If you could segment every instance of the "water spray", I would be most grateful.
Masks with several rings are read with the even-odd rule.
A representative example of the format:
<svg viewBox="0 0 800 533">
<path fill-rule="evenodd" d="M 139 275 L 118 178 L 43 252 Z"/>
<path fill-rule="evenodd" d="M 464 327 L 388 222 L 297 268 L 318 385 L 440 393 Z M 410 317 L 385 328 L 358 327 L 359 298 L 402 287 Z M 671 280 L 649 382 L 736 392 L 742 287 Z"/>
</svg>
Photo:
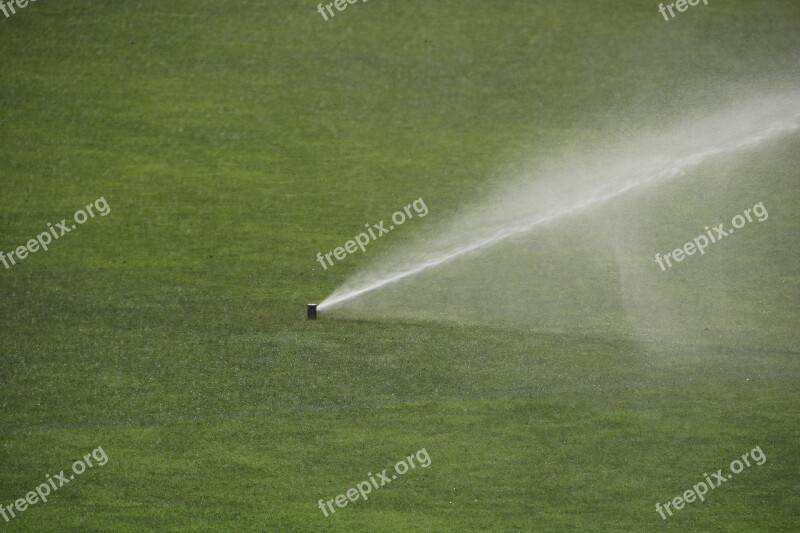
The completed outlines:
<svg viewBox="0 0 800 533">
<path fill-rule="evenodd" d="M 642 155 L 639 160 L 626 163 L 624 150 L 609 160 L 617 165 L 609 172 L 605 182 L 592 182 L 583 195 L 571 199 L 565 198 L 549 207 L 538 211 L 518 210 L 520 215 L 507 217 L 493 229 L 489 226 L 479 229 L 453 245 L 432 250 L 425 254 L 419 254 L 419 259 L 370 276 L 361 276 L 346 283 L 318 305 L 320 310 L 327 309 L 383 287 L 407 279 L 471 253 L 490 247 L 515 236 L 526 233 L 550 223 L 594 208 L 644 185 L 665 182 L 682 175 L 711 159 L 751 148 L 771 139 L 800 130 L 799 98 L 797 92 L 772 99 L 763 99 L 738 106 L 729 113 L 694 120 L 684 128 L 654 140 L 658 146 L 670 146 L 673 139 L 696 139 L 696 143 L 681 145 L 671 158 L 664 150 Z M 582 177 L 595 179 L 603 166 L 603 161 L 594 161 Z M 497 205 L 493 213 L 512 213 L 513 198 Z"/>
</svg>

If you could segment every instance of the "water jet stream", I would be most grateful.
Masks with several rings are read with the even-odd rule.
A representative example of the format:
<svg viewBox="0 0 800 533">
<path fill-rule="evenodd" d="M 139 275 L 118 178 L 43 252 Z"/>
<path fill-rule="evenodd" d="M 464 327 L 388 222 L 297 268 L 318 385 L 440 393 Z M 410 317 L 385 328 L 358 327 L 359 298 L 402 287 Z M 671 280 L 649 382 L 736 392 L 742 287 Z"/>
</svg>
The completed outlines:
<svg viewBox="0 0 800 533">
<path fill-rule="evenodd" d="M 800 130 L 800 115 L 795 94 L 786 99 L 781 99 L 783 106 L 769 106 L 761 102 L 748 113 L 741 110 L 747 106 L 738 107 L 736 113 L 721 117 L 710 117 L 698 122 L 704 125 L 712 122 L 715 128 L 710 131 L 723 138 L 685 156 L 666 159 L 662 156 L 646 158 L 637 165 L 621 170 L 620 175 L 631 174 L 635 176 L 620 183 L 602 184 L 577 201 L 563 203 L 557 207 L 531 217 L 523 217 L 521 221 L 504 225 L 487 236 L 471 235 L 470 241 L 421 259 L 416 263 L 382 275 L 378 279 L 360 281 L 354 286 L 344 285 L 318 305 L 319 310 L 326 310 L 385 286 L 393 284 L 449 262 L 466 254 L 490 247 L 514 236 L 526 233 L 540 226 L 590 209 L 607 202 L 643 185 L 668 181 L 698 166 L 712 158 L 730 154 L 756 146 L 768 140 Z M 706 140 L 694 125 L 686 130 L 674 132 L 674 139 L 698 138 Z M 657 146 L 672 146 L 669 135 L 666 140 L 658 140 Z M 500 205 L 496 211 L 500 211 L 511 206 Z M 602 168 L 602 162 L 598 161 L 593 168 Z"/>
</svg>

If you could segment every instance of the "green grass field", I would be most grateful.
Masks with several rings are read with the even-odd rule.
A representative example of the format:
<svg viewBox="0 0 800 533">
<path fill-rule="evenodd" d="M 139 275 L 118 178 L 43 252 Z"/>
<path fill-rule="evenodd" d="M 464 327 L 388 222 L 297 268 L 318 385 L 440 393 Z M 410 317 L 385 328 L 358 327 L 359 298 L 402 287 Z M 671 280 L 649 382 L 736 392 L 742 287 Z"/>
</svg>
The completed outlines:
<svg viewBox="0 0 800 533">
<path fill-rule="evenodd" d="M 783 86 L 798 79 L 800 7 L 796 0 L 709 0 L 665 23 L 654 2 L 487 0 L 361 1 L 325 23 L 312 2 L 39 0 L 0 22 L 0 251 L 9 252 L 102 196 L 111 209 L 0 274 L 0 504 L 8 506 L 94 448 L 102 447 L 108 458 L 0 527 L 12 531 L 793 531 L 800 529 L 800 368 L 799 135 L 789 135 L 735 158 L 712 162 L 677 181 L 603 207 L 603 216 L 625 242 L 637 239 L 650 254 L 689 239 L 706 225 L 762 201 L 769 208 L 770 220 L 663 275 L 625 277 L 612 253 L 592 244 L 610 231 L 579 218 L 534 242 L 548 253 L 535 259 L 510 314 L 530 311 L 530 321 L 484 319 L 475 307 L 441 320 L 416 309 L 377 316 L 322 315 L 316 323 L 305 319 L 305 303 L 322 300 L 351 275 L 502 185 L 500 175 L 525 158 L 546 157 L 553 146 L 602 142 L 610 129 L 662 123 L 756 87 Z M 340 246 L 362 228 L 422 196 L 430 215 L 323 272 L 314 255 Z M 326 518 L 317 506 L 423 447 L 432 461 Z M 654 509 L 759 445 L 767 458 L 664 521 Z M 530 252 L 508 250 L 461 263 L 451 272 L 490 277 L 498 261 L 526 262 Z M 656 293 L 660 306 L 636 297 Z M 631 329 L 653 334 L 643 342 Z"/>
</svg>

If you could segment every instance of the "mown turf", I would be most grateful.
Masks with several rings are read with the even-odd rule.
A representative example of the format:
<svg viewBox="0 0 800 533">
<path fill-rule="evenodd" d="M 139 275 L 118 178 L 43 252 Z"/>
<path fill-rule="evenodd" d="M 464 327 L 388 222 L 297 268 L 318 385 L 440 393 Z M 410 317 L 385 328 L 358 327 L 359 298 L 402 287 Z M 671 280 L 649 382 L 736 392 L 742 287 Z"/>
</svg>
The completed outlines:
<svg viewBox="0 0 800 533">
<path fill-rule="evenodd" d="M 552 247 L 571 268 L 549 274 L 606 303 L 602 306 L 564 306 L 558 290 L 538 293 L 535 313 L 563 312 L 541 328 L 481 322 L 472 312 L 451 321 L 304 319 L 304 304 L 321 299 L 370 260 L 496 187 L 495 173 L 522 158 L 547 154 L 551 145 L 599 140 L 605 127 L 662 119 L 668 123 L 689 106 L 713 105 L 758 81 L 797 75 L 800 11 L 792 0 L 708 2 L 665 24 L 653 3 L 456 0 L 358 3 L 326 24 L 311 3 L 194 0 L 122 2 L 40 0 L 0 23 L 0 250 L 9 251 L 102 195 L 112 213 L 92 220 L 9 270 L 0 268 L 0 502 L 6 506 L 99 445 L 110 459 L 2 526 L 10 530 L 125 531 L 624 530 L 796 530 L 798 525 L 798 294 L 796 135 L 732 163 L 718 162 L 659 192 L 649 216 L 631 222 L 657 251 L 760 200 L 770 209 L 771 220 L 721 247 L 707 272 L 698 261 L 653 283 L 666 308 L 647 312 L 624 298 L 615 285 L 595 286 L 584 275 L 580 248 Z M 432 210 L 427 217 L 324 272 L 314 255 L 341 245 L 357 231 L 420 196 Z M 327 518 L 316 506 L 424 446 L 433 461 Z M 758 445 L 768 458 L 664 522 L 654 509 Z M 622 322 L 636 310 L 647 320 L 668 316 L 679 336 L 661 322 L 657 343 L 635 342 Z M 705 213 L 692 198 L 719 199 L 719 212 Z M 686 279 L 717 289 L 713 298 L 699 297 Z M 729 268 L 734 282 L 715 285 L 715 269 Z"/>
</svg>

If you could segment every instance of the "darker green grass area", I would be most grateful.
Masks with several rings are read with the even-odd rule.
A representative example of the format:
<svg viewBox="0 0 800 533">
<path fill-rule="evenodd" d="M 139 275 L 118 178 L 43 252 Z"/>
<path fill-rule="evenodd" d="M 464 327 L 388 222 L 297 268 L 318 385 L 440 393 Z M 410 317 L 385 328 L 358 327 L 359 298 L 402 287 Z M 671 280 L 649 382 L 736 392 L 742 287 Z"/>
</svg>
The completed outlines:
<svg viewBox="0 0 800 533">
<path fill-rule="evenodd" d="M 670 527 L 713 530 L 725 516 L 734 530 L 788 529 L 798 505 L 792 473 L 798 467 L 795 449 L 797 418 L 792 407 L 796 401 L 796 382 L 752 381 L 726 384 L 702 383 L 683 386 L 643 386 L 614 390 L 533 393 L 524 398 L 418 403 L 392 407 L 354 408 L 242 418 L 230 421 L 178 423 L 137 428 L 103 428 L 18 435 L 19 460 L 45 470 L 58 471 L 101 439 L 110 461 L 103 467 L 95 467 L 55 494 L 57 498 L 24 517 L 33 528 L 58 520 L 77 529 L 82 525 L 119 529 L 121 515 L 147 529 L 204 529 L 210 524 L 227 529 L 260 529 L 266 524 L 279 530 L 338 529 L 372 530 L 380 522 L 393 529 L 411 529 L 422 522 L 432 529 L 497 529 L 550 530 L 570 527 L 616 530 L 653 529 L 664 525 L 654 508 L 703 480 L 703 474 L 722 468 L 751 450 L 754 432 L 767 459 L 762 466 L 754 464 L 669 520 Z M 409 455 L 424 447 L 432 459 L 429 468 L 418 467 L 327 519 L 314 505 L 316 499 L 329 499 Z M 10 488 L 24 492 L 32 476 L 22 472 L 7 475 Z M 44 462 L 31 447 L 56 447 L 65 442 L 70 443 Z"/>
<path fill-rule="evenodd" d="M 112 208 L 10 269 L 0 268 L 0 503 L 6 506 L 99 445 L 110 458 L 1 527 L 23 531 L 231 531 L 505 531 L 796 530 L 798 523 L 798 319 L 796 135 L 732 161 L 716 161 L 672 185 L 622 201 L 603 215 L 658 250 L 674 243 L 666 235 L 694 236 L 702 226 L 763 200 L 771 219 L 713 251 L 718 255 L 646 282 L 666 303 L 658 310 L 635 307 L 631 280 L 599 285 L 585 265 L 607 272 L 639 256 L 590 255 L 606 230 L 579 219 L 563 234 L 544 236 L 498 258 L 510 264 L 539 245 L 551 255 L 530 266 L 539 283 L 512 288 L 528 320 L 497 323 L 468 308 L 462 313 L 346 318 L 322 313 L 318 322 L 305 321 L 305 303 L 319 301 L 373 260 L 481 201 L 528 158 L 548 158 L 556 147 L 597 143 L 637 125 L 678 123 L 687 109 L 716 108 L 754 86 L 786 87 L 797 77 L 800 11 L 792 0 L 708 2 L 665 24 L 652 3 L 455 0 L 357 3 L 326 23 L 309 3 L 197 0 L 122 2 L 39 0 L 0 24 L 0 250 L 8 252 L 102 196 Z M 314 256 L 341 245 L 364 227 L 422 196 L 431 213 L 323 272 Z M 433 459 L 430 468 L 419 468 L 326 519 L 316 506 L 423 447 Z M 758 445 L 769 458 L 664 522 L 654 509 Z M 629 322 L 667 332 L 650 343 L 633 338 Z M 491 255 L 454 269 L 497 273 Z M 693 200 L 700 195 L 721 207 L 708 215 Z"/>
</svg>

